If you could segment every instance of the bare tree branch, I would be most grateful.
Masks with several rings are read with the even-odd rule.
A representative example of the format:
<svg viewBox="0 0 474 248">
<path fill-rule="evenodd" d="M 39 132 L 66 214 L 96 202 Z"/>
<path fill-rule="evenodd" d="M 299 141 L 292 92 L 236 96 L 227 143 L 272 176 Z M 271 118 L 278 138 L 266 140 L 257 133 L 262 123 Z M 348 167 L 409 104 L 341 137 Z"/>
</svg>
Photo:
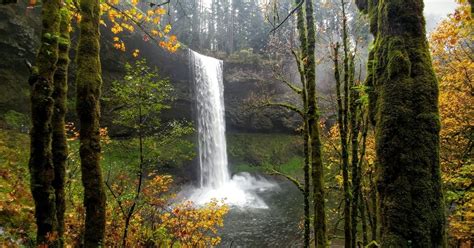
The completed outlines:
<svg viewBox="0 0 474 248">
<path fill-rule="evenodd" d="M 295 178 L 283 173 L 278 171 L 274 169 L 273 168 L 269 174 L 272 175 L 276 175 L 284 177 L 291 182 L 302 192 L 304 192 L 304 189 L 302 184 Z"/>
<path fill-rule="evenodd" d="M 277 26 L 273 27 L 271 31 L 268 33 L 272 33 L 274 32 L 284 24 L 294 13 L 300 9 L 305 1 L 306 0 L 302 0 L 291 12 L 290 10 L 290 13 L 284 18 L 282 22 L 280 22 Z"/>
<path fill-rule="evenodd" d="M 289 110 L 293 111 L 297 113 L 302 117 L 304 116 L 304 114 L 302 110 L 297 107 L 292 105 L 288 103 L 278 102 L 267 102 L 266 104 L 265 102 L 263 106 L 275 106 L 285 108 Z"/>
</svg>

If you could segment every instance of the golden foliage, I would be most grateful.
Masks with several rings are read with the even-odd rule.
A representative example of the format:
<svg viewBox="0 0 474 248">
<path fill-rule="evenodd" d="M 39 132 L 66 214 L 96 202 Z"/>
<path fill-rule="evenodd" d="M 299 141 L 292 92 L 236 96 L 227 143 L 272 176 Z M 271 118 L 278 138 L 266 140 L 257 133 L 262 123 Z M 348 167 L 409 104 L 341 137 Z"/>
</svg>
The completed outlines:
<svg viewBox="0 0 474 248">
<path fill-rule="evenodd" d="M 112 33 L 116 35 L 113 40 L 113 46 L 120 51 L 126 51 L 126 43 L 118 36 L 125 32 L 131 33 L 135 32 L 137 28 L 144 33 L 143 40 L 146 42 L 150 40 L 156 41 L 158 45 L 170 52 L 176 52 L 180 45 L 180 44 L 174 35 L 168 35 L 171 31 L 172 27 L 170 24 L 162 25 L 161 21 L 163 15 L 167 14 L 167 10 L 162 7 L 155 8 L 151 7 L 147 11 L 143 11 L 137 6 L 143 3 L 149 3 L 138 0 L 132 0 L 129 5 L 119 5 L 119 0 L 107 0 L 101 3 L 101 11 L 105 20 L 101 20 L 101 24 L 107 27 L 109 25 Z M 134 57 L 138 57 L 139 55 L 138 49 L 134 49 L 132 55 Z"/>
<path fill-rule="evenodd" d="M 474 239 L 474 194 L 472 187 L 474 172 L 474 166 L 472 158 L 472 153 L 474 129 L 474 91 L 473 77 L 474 73 L 473 48 L 474 41 L 473 26 L 470 7 L 468 1 L 458 1 L 461 5 L 446 20 L 442 21 L 436 30 L 431 34 L 430 41 L 433 58 L 433 66 L 438 77 L 440 90 L 439 102 L 442 126 L 441 133 L 441 146 L 440 155 L 447 200 L 450 211 L 449 224 L 449 233 L 452 238 L 461 242 L 466 242 Z"/>
</svg>

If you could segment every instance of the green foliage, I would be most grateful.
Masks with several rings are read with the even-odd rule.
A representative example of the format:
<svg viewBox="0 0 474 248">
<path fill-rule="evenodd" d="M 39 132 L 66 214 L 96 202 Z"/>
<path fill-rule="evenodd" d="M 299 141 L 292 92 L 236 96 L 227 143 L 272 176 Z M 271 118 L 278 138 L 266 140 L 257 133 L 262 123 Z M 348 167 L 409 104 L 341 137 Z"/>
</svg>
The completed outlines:
<svg viewBox="0 0 474 248">
<path fill-rule="evenodd" d="M 28 154 L 23 147 L 28 147 L 28 136 L 24 134 L 20 134 L 15 132 L 2 130 L 0 128 L 0 221 L 2 229 L 0 233 L 0 243 L 6 247 L 15 247 L 15 242 L 20 242 L 26 244 L 33 244 L 35 237 L 35 226 L 30 223 L 34 218 L 34 206 L 28 183 L 29 179 L 28 168 Z"/>
<path fill-rule="evenodd" d="M 29 118 L 27 115 L 17 112 L 13 110 L 10 110 L 4 114 L 3 117 L 7 127 L 11 129 L 19 130 L 20 131 L 24 131 L 28 130 L 29 124 Z"/>
<path fill-rule="evenodd" d="M 303 162 L 302 160 L 301 141 L 300 136 L 279 134 L 262 134 L 244 133 L 242 134 L 227 134 L 228 150 L 229 159 L 234 166 L 233 172 L 246 171 L 264 171 L 268 169 L 278 169 L 283 172 L 287 172 L 293 176 L 301 175 Z"/>
<path fill-rule="evenodd" d="M 230 62 L 247 64 L 258 65 L 262 62 L 263 62 L 262 55 L 255 53 L 250 48 L 248 49 L 243 49 L 237 52 L 232 53 L 228 58 Z"/>
<path fill-rule="evenodd" d="M 141 129 L 147 129 L 147 131 L 154 131 L 159 130 L 161 124 L 159 116 L 162 110 L 170 108 L 170 103 L 172 100 L 172 93 L 173 89 L 168 80 L 160 78 L 157 69 L 152 69 L 148 67 L 145 59 L 136 61 L 133 65 L 128 63 L 125 66 L 126 74 L 122 80 L 113 82 L 112 87 L 112 97 L 107 100 L 116 106 L 116 118 L 114 123 L 136 130 Z"/>
<path fill-rule="evenodd" d="M 194 155 L 194 150 L 193 143 L 184 137 L 193 134 L 194 130 L 192 124 L 184 121 L 174 121 L 162 123 L 160 116 L 162 110 L 169 109 L 173 98 L 173 89 L 168 80 L 160 78 L 157 69 L 151 69 L 144 59 L 136 61 L 134 64 L 126 64 L 125 68 L 126 74 L 122 80 L 114 82 L 112 86 L 112 96 L 108 100 L 112 105 L 116 106 L 117 117 L 114 121 L 115 124 L 121 125 L 133 131 L 135 137 L 125 142 L 121 142 L 122 153 L 114 154 L 122 158 L 119 161 L 130 161 L 129 165 L 133 166 L 140 159 L 140 139 L 143 143 L 143 151 L 146 165 L 175 166 L 182 165 L 184 162 L 192 159 Z M 122 157 L 126 153 L 127 157 Z"/>
</svg>

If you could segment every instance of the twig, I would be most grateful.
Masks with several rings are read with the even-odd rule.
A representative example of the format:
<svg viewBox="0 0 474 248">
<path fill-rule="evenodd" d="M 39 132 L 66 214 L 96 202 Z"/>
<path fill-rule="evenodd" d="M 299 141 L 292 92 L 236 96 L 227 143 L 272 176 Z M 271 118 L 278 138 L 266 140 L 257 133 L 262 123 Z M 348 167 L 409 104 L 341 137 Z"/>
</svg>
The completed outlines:
<svg viewBox="0 0 474 248">
<path fill-rule="evenodd" d="M 286 16 L 283 21 L 273 28 L 272 29 L 269 33 L 272 33 L 282 26 L 296 11 L 300 9 L 305 1 L 306 0 L 301 0 L 301 2 Z"/>
</svg>

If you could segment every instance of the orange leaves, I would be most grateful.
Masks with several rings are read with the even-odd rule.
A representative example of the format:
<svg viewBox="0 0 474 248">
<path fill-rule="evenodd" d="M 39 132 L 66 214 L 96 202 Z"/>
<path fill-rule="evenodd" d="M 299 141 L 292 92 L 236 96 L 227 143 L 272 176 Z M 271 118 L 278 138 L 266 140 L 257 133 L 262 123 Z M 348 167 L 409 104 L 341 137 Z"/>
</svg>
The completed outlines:
<svg viewBox="0 0 474 248">
<path fill-rule="evenodd" d="M 155 11 L 156 14 L 161 15 L 165 15 L 167 12 L 165 8 L 159 7 L 161 8 L 157 8 Z"/>
<path fill-rule="evenodd" d="M 114 48 L 115 48 L 124 52 L 125 52 L 126 48 L 125 47 L 125 43 L 122 41 L 118 42 L 117 42 L 113 44 Z"/>
<path fill-rule="evenodd" d="M 162 47 L 166 49 L 171 52 L 176 52 L 179 47 L 181 46 L 179 42 L 177 40 L 176 36 L 172 35 L 166 41 L 162 41 L 158 44 Z"/>
<path fill-rule="evenodd" d="M 220 238 L 217 234 L 218 228 L 223 225 L 223 219 L 229 208 L 221 202 L 213 201 L 201 207 L 197 207 L 190 201 L 175 205 L 169 205 L 174 201 L 175 195 L 169 192 L 173 180 L 171 176 L 167 175 L 160 175 L 153 172 L 145 176 L 146 180 L 143 186 L 141 195 L 139 199 L 136 203 L 136 209 L 138 209 L 130 220 L 129 233 L 127 243 L 136 245 L 140 247 L 145 244 L 152 245 L 158 247 L 173 247 L 169 244 L 179 244 L 179 247 L 208 247 L 216 245 L 220 242 Z M 136 181 L 127 174 L 120 174 L 114 179 L 114 183 L 110 187 L 113 191 L 116 200 L 108 204 L 107 236 L 108 238 L 106 246 L 112 246 L 121 241 L 121 235 L 124 229 L 124 221 L 128 210 L 134 203 L 133 194 Z"/>
<path fill-rule="evenodd" d="M 174 239 L 178 240 L 181 245 L 185 247 L 207 247 L 214 246 L 220 243 L 220 237 L 217 236 L 217 228 L 223 226 L 223 218 L 230 209 L 222 203 L 216 200 L 214 200 L 201 207 L 194 206 L 192 202 L 188 201 L 175 206 L 172 210 L 162 215 L 161 220 L 164 227 L 169 230 L 170 234 Z"/>
<path fill-rule="evenodd" d="M 108 19 L 107 23 L 111 23 L 111 32 L 118 35 L 124 32 L 134 33 L 137 28 L 145 34 L 148 39 L 154 40 L 162 47 L 171 52 L 175 52 L 180 46 L 175 36 L 167 36 L 171 31 L 171 25 L 168 24 L 163 27 L 161 24 L 162 16 L 166 14 L 167 10 L 163 7 L 155 8 L 151 8 L 142 11 L 142 10 L 136 6 L 139 4 L 140 0 L 132 0 L 130 5 L 119 5 L 119 0 L 106 0 L 101 5 L 102 16 Z M 118 42 L 114 40 L 114 47 L 121 51 L 126 51 L 126 44 L 123 42 Z M 132 56 L 137 57 L 139 54 L 133 49 Z M 105 26 L 107 26 L 105 20 L 100 22 Z"/>
</svg>

